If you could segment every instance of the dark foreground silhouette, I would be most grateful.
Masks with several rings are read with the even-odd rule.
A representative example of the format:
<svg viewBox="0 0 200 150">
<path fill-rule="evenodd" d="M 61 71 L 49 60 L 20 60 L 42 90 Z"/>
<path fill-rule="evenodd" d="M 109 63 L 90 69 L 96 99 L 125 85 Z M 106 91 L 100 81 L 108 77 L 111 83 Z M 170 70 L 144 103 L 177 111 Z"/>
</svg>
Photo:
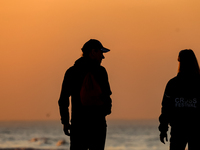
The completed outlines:
<svg viewBox="0 0 200 150">
<path fill-rule="evenodd" d="M 60 94 L 59 104 L 61 119 L 61 121 L 64 127 L 64 131 L 66 135 L 70 136 L 70 150 L 104 150 L 106 135 L 106 130 L 107 126 L 105 116 L 111 113 L 111 97 L 110 99 L 111 92 L 108 80 L 108 76 L 105 67 L 101 66 L 101 62 L 104 57 L 103 53 L 110 51 L 109 49 L 104 48 L 100 42 L 96 40 L 92 39 L 85 43 L 82 49 L 83 53 L 83 57 L 76 60 L 75 64 L 66 71 L 62 86 L 61 95 Z M 68 107 L 70 102 L 72 106 L 71 119 L 71 124 L 70 121 L 69 112 Z M 69 97 L 71 96 L 71 102 Z"/>
<path fill-rule="evenodd" d="M 165 140 L 168 141 L 167 133 L 168 129 L 168 125 L 172 126 L 171 127 L 170 150 L 185 150 L 186 144 L 188 144 L 188 150 L 200 150 L 200 145 L 199 143 L 200 139 L 199 134 L 200 136 L 200 120 L 199 122 L 200 114 L 200 106 L 199 108 L 200 100 L 200 72 L 198 63 L 195 55 L 192 50 L 181 50 L 178 58 L 179 64 L 179 68 L 178 75 L 170 80 L 167 84 L 164 94 L 162 104 L 162 112 L 159 118 L 160 124 L 159 128 L 160 134 L 160 141 L 165 144 Z"/>
</svg>

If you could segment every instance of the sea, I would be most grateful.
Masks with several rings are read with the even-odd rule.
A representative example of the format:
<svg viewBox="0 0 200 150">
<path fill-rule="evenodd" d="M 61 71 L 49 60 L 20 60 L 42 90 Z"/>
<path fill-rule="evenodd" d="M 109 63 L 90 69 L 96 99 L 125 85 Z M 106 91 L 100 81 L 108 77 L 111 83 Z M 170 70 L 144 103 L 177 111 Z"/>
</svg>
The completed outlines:
<svg viewBox="0 0 200 150">
<path fill-rule="evenodd" d="M 69 144 L 70 142 L 69 137 L 64 134 L 62 129 L 62 125 L 59 120 L 55 121 L 0 121 L 0 149 L 31 150 L 29 149 L 52 150 L 69 150 Z M 159 141 L 159 135 L 158 126 L 159 124 L 157 120 L 108 120 L 107 123 L 108 124 L 107 131 L 107 136 L 106 141 L 105 150 L 169 150 L 169 141 L 165 145 Z"/>
</svg>

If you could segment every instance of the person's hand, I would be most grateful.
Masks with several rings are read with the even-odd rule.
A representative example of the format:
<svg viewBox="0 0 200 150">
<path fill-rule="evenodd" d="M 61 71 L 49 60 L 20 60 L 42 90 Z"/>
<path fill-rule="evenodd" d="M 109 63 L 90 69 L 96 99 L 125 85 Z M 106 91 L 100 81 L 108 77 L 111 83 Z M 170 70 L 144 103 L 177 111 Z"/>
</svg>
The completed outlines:
<svg viewBox="0 0 200 150">
<path fill-rule="evenodd" d="M 70 136 L 70 124 L 64 124 L 63 126 L 63 130 L 65 134 L 65 135 Z"/>
<path fill-rule="evenodd" d="M 168 138 L 167 133 L 161 133 L 160 136 L 160 141 L 165 144 L 165 140 L 164 140 L 165 138 L 167 142 L 168 140 Z"/>
</svg>

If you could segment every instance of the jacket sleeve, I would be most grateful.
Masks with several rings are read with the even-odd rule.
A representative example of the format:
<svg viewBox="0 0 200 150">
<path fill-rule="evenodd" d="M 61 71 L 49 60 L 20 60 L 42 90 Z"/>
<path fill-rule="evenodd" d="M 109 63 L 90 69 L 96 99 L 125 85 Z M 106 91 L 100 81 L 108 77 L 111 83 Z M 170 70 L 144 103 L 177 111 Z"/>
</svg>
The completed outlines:
<svg viewBox="0 0 200 150">
<path fill-rule="evenodd" d="M 159 118 L 160 125 L 159 126 L 159 131 L 162 133 L 164 133 L 168 131 L 168 126 L 170 122 L 171 110 L 172 106 L 171 108 L 171 100 L 172 98 L 170 92 L 170 86 L 169 81 L 167 85 L 168 86 L 166 86 L 162 102 L 161 114 Z"/>
<path fill-rule="evenodd" d="M 103 82 L 102 88 L 103 86 L 102 91 L 102 93 L 101 97 L 104 102 L 103 108 L 105 116 L 111 114 L 112 102 L 112 101 L 111 97 L 110 97 L 112 93 L 110 88 L 109 79 L 108 81 L 108 76 L 107 72 L 105 68 L 103 68 L 103 73 L 104 71 L 103 76 L 103 80 L 102 84 Z"/>
<path fill-rule="evenodd" d="M 62 87 L 59 100 L 58 99 L 59 111 L 60 109 L 61 123 L 64 124 L 69 124 L 69 98 L 71 94 L 71 90 L 72 80 L 71 81 L 72 74 L 72 70 L 71 68 L 66 71 L 62 85 Z"/>
</svg>

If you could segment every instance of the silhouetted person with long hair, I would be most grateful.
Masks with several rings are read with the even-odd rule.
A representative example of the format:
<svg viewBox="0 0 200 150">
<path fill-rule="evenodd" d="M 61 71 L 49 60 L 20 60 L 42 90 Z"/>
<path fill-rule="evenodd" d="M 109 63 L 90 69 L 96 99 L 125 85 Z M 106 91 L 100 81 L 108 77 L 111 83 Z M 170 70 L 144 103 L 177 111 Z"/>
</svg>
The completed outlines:
<svg viewBox="0 0 200 150">
<path fill-rule="evenodd" d="M 101 66 L 101 62 L 104 57 L 103 53 L 110 51 L 110 50 L 102 46 L 102 44 L 98 40 L 92 39 L 84 44 L 82 48 L 83 56 L 74 62 L 76 63 L 66 71 L 62 86 L 61 95 L 60 94 L 59 104 L 61 119 L 64 129 L 66 135 L 70 136 L 70 150 L 104 150 L 105 144 L 107 126 L 105 117 L 111 113 L 111 97 L 110 99 L 111 92 L 108 80 L 108 76 L 105 67 Z M 70 120 L 68 107 L 70 102 L 71 104 L 71 123 Z M 71 95 L 71 101 L 69 99 Z"/>
<path fill-rule="evenodd" d="M 168 141 L 167 133 L 169 124 L 171 127 L 170 150 L 185 150 L 186 144 L 188 144 L 188 150 L 200 150 L 200 110 L 199 106 L 200 102 L 200 71 L 198 63 L 195 55 L 193 51 L 189 49 L 180 51 L 178 58 L 179 66 L 178 75 L 170 80 L 167 84 L 164 94 L 162 104 L 162 112 L 159 118 L 160 123 L 159 128 L 160 132 L 160 141 L 165 144 L 165 140 Z"/>
</svg>

